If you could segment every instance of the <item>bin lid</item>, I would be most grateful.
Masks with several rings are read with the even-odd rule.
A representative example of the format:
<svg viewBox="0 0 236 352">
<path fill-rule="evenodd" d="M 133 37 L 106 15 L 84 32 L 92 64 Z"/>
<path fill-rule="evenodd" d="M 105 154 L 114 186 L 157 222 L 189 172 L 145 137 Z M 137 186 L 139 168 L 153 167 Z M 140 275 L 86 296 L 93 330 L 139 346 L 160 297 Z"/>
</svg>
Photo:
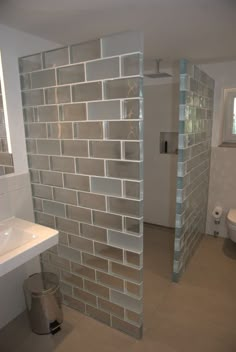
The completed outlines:
<svg viewBox="0 0 236 352">
<path fill-rule="evenodd" d="M 32 293 L 34 295 L 43 295 L 47 293 L 54 292 L 56 288 L 58 288 L 59 285 L 59 281 L 57 275 L 53 273 L 47 272 L 43 272 L 41 273 L 37 273 L 32 275 L 27 279 L 26 280 L 24 284 L 25 285 L 25 289 Z"/>
</svg>

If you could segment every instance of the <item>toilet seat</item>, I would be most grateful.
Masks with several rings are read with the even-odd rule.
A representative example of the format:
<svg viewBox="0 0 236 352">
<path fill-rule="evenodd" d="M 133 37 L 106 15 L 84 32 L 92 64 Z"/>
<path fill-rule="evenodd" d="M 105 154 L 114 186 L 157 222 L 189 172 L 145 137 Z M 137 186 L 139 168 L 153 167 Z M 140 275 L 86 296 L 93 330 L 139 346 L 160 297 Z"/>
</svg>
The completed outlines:
<svg viewBox="0 0 236 352">
<path fill-rule="evenodd" d="M 230 209 L 227 215 L 227 219 L 230 224 L 235 225 L 236 225 L 236 209 Z"/>
</svg>

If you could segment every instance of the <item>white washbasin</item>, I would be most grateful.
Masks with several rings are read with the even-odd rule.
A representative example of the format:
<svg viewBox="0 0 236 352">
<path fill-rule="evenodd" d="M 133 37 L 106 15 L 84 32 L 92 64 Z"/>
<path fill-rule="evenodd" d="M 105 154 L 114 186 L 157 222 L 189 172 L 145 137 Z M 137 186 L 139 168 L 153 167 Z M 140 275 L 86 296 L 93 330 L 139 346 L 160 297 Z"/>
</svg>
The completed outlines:
<svg viewBox="0 0 236 352">
<path fill-rule="evenodd" d="M 58 231 L 50 228 L 13 217 L 0 222 L 0 277 L 13 270 L 58 243 Z"/>
</svg>

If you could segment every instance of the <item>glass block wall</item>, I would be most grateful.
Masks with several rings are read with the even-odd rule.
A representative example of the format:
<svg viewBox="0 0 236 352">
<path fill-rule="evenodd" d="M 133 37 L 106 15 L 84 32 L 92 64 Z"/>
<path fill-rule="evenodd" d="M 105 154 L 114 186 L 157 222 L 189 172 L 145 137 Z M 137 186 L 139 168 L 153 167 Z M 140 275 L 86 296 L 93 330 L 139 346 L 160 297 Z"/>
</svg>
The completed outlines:
<svg viewBox="0 0 236 352">
<path fill-rule="evenodd" d="M 7 137 L 5 119 L 4 111 L 3 100 L 1 85 L 1 80 L 0 82 L 0 176 L 2 176 L 14 172 L 13 159 L 13 157 L 11 153 L 9 153 Z"/>
<path fill-rule="evenodd" d="M 138 338 L 142 336 L 142 268 L 143 236 L 142 181 L 142 120 L 143 116 L 142 101 L 142 40 L 138 33 L 126 33 L 21 58 L 19 62 L 26 141 L 36 223 L 59 229 L 59 245 L 41 255 L 42 266 L 43 270 L 56 272 L 60 277 L 63 300 L 65 304 L 112 327 Z"/>
<path fill-rule="evenodd" d="M 173 274 L 173 280 L 178 281 L 197 245 L 205 231 L 207 209 L 209 176 L 210 168 L 211 142 L 213 109 L 214 81 L 210 77 L 196 66 L 185 60 L 180 60 L 180 90 L 179 123 L 178 160 L 177 181 L 176 214 L 175 244 Z"/>
</svg>

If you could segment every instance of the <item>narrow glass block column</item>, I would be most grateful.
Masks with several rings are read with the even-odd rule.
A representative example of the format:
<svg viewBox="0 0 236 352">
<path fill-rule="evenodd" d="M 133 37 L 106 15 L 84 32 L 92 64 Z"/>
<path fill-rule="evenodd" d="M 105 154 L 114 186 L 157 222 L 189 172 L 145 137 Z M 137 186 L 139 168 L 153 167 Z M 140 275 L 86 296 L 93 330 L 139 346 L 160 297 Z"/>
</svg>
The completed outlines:
<svg viewBox="0 0 236 352">
<path fill-rule="evenodd" d="M 196 66 L 185 60 L 180 60 L 180 89 L 179 122 L 178 159 L 177 181 L 176 212 L 175 249 L 174 253 L 173 280 L 178 281 L 187 264 L 202 236 L 205 232 L 207 209 L 210 166 L 212 128 L 214 87 L 214 80 Z"/>
</svg>

